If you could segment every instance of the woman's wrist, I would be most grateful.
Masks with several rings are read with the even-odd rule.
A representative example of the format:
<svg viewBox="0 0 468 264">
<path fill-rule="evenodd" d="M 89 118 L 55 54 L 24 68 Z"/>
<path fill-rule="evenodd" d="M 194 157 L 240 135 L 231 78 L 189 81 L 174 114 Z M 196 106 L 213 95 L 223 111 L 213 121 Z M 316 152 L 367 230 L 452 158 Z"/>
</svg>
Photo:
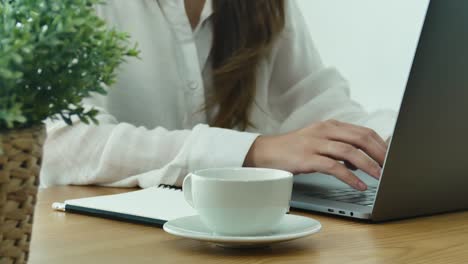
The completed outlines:
<svg viewBox="0 0 468 264">
<path fill-rule="evenodd" d="M 256 139 L 253 143 L 248 152 L 244 161 L 243 167 L 266 167 L 268 162 L 267 153 L 268 155 L 266 148 L 267 149 L 269 138 L 268 136 L 260 136 L 256 138 Z"/>
</svg>

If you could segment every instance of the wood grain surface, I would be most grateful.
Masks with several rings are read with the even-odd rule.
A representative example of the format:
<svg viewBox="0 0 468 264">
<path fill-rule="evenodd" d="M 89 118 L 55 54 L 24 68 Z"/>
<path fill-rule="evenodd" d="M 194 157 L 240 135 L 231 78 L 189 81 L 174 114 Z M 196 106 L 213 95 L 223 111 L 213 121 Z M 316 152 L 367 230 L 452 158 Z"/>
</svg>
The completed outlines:
<svg viewBox="0 0 468 264">
<path fill-rule="evenodd" d="M 303 239 L 282 243 L 259 249 L 226 249 L 207 243 L 172 236 L 158 228 L 54 211 L 51 208 L 51 202 L 69 199 L 130 191 L 133 189 L 123 189 L 92 187 L 55 187 L 40 190 L 33 229 L 30 262 L 34 264 L 43 263 L 87 263 L 172 263 L 176 264 L 245 263 L 372 263 L 468 263 L 468 212 L 462 212 L 383 223 L 375 224 L 293 210 L 292 213 L 303 215 L 317 219 L 322 223 L 323 229 L 318 233 Z"/>
</svg>

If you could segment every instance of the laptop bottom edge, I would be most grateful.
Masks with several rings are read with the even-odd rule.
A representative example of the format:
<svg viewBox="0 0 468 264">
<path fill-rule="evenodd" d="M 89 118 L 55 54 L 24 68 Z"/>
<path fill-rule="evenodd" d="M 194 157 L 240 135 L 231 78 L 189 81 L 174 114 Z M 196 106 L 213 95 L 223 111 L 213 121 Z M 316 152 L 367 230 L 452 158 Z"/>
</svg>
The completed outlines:
<svg viewBox="0 0 468 264">
<path fill-rule="evenodd" d="M 322 204 L 316 203 L 304 202 L 292 200 L 289 205 L 293 208 L 309 211 L 314 211 L 327 214 L 336 215 L 344 217 L 354 218 L 367 220 L 371 220 L 371 210 L 368 212 L 364 212 L 360 210 L 356 210 L 347 208 L 342 208 L 340 207 L 327 205 L 326 203 Z"/>
</svg>

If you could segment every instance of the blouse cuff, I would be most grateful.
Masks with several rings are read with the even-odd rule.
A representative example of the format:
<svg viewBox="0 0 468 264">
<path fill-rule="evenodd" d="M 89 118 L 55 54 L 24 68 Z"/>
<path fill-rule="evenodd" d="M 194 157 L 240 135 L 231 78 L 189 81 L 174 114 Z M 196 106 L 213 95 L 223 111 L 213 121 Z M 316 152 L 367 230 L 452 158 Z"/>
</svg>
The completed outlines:
<svg viewBox="0 0 468 264">
<path fill-rule="evenodd" d="M 259 135 L 258 133 L 243 132 L 227 129 L 209 127 L 206 125 L 199 125 L 194 128 L 194 132 L 198 135 L 193 142 L 188 158 L 188 170 L 192 172 L 200 169 L 218 167 L 242 167 L 246 156 L 253 143 Z"/>
</svg>

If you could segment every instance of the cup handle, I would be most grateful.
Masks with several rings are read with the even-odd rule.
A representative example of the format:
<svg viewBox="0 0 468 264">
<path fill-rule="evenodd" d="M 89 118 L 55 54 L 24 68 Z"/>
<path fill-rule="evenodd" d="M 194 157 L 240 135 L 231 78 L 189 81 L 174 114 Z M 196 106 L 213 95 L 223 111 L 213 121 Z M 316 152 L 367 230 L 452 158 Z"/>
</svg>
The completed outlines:
<svg viewBox="0 0 468 264">
<path fill-rule="evenodd" d="M 192 183 L 191 179 L 192 174 L 190 172 L 185 178 L 182 185 L 182 189 L 184 194 L 185 199 L 189 205 L 193 208 L 194 208 L 192 194 Z"/>
</svg>

